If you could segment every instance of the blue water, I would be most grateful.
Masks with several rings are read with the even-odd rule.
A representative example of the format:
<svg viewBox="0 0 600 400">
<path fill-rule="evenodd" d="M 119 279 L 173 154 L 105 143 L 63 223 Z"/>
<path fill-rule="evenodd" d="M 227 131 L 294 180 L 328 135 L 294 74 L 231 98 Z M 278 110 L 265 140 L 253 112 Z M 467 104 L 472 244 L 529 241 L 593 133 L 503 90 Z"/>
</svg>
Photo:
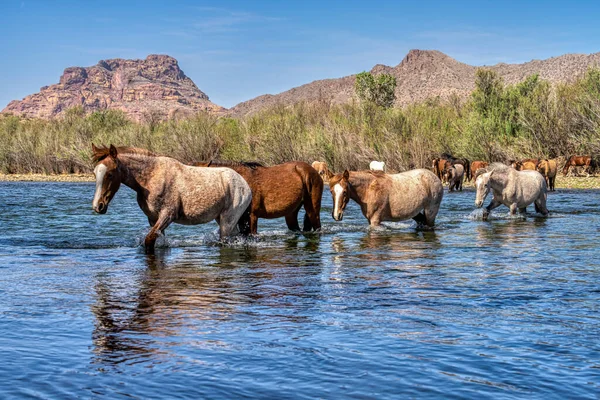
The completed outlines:
<svg viewBox="0 0 600 400">
<path fill-rule="evenodd" d="M 259 221 L 259 238 L 222 245 L 217 242 L 216 224 L 192 227 L 172 225 L 159 243 L 156 256 L 146 256 L 139 245 L 149 228 L 131 190 L 122 187 L 105 216 L 91 213 L 92 184 L 40 183 L 0 183 L 0 398 L 289 398 L 398 398 L 402 397 L 489 398 L 598 398 L 600 391 L 600 191 L 561 191 L 550 194 L 548 204 L 552 214 L 547 220 L 530 213 L 525 220 L 508 218 L 506 207 L 497 209 L 486 223 L 473 211 L 474 191 L 445 194 L 435 232 L 417 232 L 412 222 L 392 223 L 379 230 L 369 230 L 356 204 L 351 203 L 341 223 L 331 220 L 331 194 L 324 193 L 323 233 L 303 236 L 286 231 L 284 220 Z"/>
</svg>

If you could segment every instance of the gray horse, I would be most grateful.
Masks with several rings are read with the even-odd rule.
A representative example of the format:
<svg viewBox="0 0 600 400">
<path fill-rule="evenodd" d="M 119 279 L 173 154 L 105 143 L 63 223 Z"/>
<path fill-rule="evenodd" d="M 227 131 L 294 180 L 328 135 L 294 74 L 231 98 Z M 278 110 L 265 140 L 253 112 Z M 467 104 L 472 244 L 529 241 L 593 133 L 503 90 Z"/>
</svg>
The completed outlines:
<svg viewBox="0 0 600 400">
<path fill-rule="evenodd" d="M 547 191 L 546 183 L 544 178 L 539 172 L 530 170 L 522 171 L 517 171 L 510 167 L 500 163 L 493 163 L 488 168 L 477 170 L 475 186 L 477 190 L 475 204 L 478 208 L 482 207 L 483 203 L 491 188 L 493 192 L 493 198 L 489 205 L 485 208 L 483 219 L 487 221 L 490 211 L 503 204 L 509 207 L 511 215 L 516 214 L 517 210 L 524 215 L 527 205 L 534 203 L 536 211 L 547 217 L 548 211 L 546 207 Z"/>
</svg>

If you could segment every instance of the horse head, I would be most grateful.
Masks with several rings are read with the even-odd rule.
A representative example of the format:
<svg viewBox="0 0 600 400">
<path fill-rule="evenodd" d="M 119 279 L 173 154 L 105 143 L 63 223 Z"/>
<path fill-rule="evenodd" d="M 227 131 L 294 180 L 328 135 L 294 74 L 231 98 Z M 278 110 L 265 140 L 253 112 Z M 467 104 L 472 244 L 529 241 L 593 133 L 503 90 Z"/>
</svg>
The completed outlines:
<svg viewBox="0 0 600 400">
<path fill-rule="evenodd" d="M 333 206 L 332 216 L 334 220 L 339 221 L 343 220 L 343 214 L 346 206 L 349 200 L 349 196 L 348 192 L 349 188 L 349 171 L 345 170 L 342 174 L 338 174 L 330 179 L 330 191 L 332 195 L 334 208 Z"/>
<path fill-rule="evenodd" d="M 103 147 L 97 147 L 92 144 L 93 158 L 97 163 L 94 169 L 94 173 L 96 178 L 96 189 L 92 205 L 93 209 L 96 213 L 102 214 L 106 213 L 110 202 L 119 189 L 122 179 L 119 167 L 118 152 L 116 147 L 111 144 L 109 148 Z"/>
<path fill-rule="evenodd" d="M 475 204 L 477 208 L 481 208 L 485 199 L 489 193 L 490 189 L 490 179 L 495 169 L 493 169 L 488 172 L 478 173 L 477 175 L 475 184 L 476 188 L 476 195 Z M 483 170 L 481 168 L 478 172 Z"/>
</svg>

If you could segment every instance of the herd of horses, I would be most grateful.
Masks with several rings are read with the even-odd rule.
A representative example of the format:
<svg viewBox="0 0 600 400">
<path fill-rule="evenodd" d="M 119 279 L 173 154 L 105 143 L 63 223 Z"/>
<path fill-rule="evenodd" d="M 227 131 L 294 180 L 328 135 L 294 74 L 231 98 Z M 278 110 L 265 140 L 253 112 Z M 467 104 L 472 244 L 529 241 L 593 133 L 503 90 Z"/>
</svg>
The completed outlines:
<svg viewBox="0 0 600 400">
<path fill-rule="evenodd" d="M 523 160 L 510 165 L 472 161 L 445 154 L 433 160 L 432 169 L 416 169 L 394 174 L 384 173 L 385 162 L 372 162 L 368 171 L 346 171 L 334 174 L 324 162 L 315 161 L 312 166 L 299 160 L 268 167 L 256 162 L 211 161 L 188 164 L 140 148 L 107 146 L 98 147 L 92 144 L 96 186 L 92 206 L 95 213 L 104 214 L 122 183 L 136 192 L 138 204 L 146 216 L 151 228 L 144 241 L 146 252 L 153 253 L 157 238 L 172 223 L 190 225 L 203 224 L 214 220 L 218 223 L 221 240 L 238 234 L 257 235 L 259 218 L 267 219 L 284 217 L 288 228 L 293 231 L 301 231 L 298 221 L 299 210 L 303 207 L 305 211 L 302 231 L 318 231 L 321 227 L 320 212 L 324 183 L 328 183 L 333 202 L 332 218 L 341 221 L 350 198 L 356 202 L 371 226 L 378 226 L 383 221 L 415 220 L 420 228 L 433 228 L 444 193 L 443 183 L 447 182 L 450 190 L 461 190 L 464 179 L 475 180 L 476 194 L 475 205 L 480 209 L 489 192 L 493 193 L 492 202 L 484 209 L 483 220 L 487 219 L 491 210 L 503 204 L 507 206 L 512 214 L 525 213 L 527 207 L 533 203 L 537 212 L 545 216 L 548 212 L 546 205 L 547 187 L 553 190 L 557 164 L 552 160 Z M 567 160 L 563 174 L 572 166 L 596 167 L 595 160 L 583 157 L 572 157 Z"/>
</svg>

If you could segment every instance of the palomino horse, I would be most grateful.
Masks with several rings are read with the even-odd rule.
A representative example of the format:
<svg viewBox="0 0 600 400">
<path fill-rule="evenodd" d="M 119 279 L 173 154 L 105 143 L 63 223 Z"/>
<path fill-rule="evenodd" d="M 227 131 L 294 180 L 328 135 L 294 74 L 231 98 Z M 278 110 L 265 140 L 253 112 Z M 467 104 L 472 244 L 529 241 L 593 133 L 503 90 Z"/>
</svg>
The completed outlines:
<svg viewBox="0 0 600 400">
<path fill-rule="evenodd" d="M 590 156 L 572 156 L 567 159 L 562 171 L 564 177 L 567 175 L 570 167 L 585 167 L 584 169 L 589 177 L 590 171 L 590 167 L 592 159 Z"/>
<path fill-rule="evenodd" d="M 475 179 L 474 178 L 477 170 L 481 168 L 484 168 L 488 167 L 489 163 L 482 161 L 473 161 L 471 164 L 470 169 L 469 180 Z"/>
<path fill-rule="evenodd" d="M 461 164 L 457 164 L 447 168 L 444 172 L 444 176 L 449 186 L 449 191 L 453 191 L 455 190 L 462 191 L 462 187 L 464 179 L 464 168 Z"/>
<path fill-rule="evenodd" d="M 363 214 L 372 226 L 377 226 L 383 221 L 399 221 L 412 218 L 421 226 L 426 225 L 433 228 L 443 195 L 443 187 L 440 181 L 431 171 L 424 169 L 418 169 L 396 174 L 387 174 L 377 171 L 364 171 L 350 172 L 346 170 L 342 173 L 334 176 L 330 181 L 330 189 L 333 199 L 334 208 L 332 214 L 334 220 L 341 221 L 347 204 L 350 198 L 359 204 Z"/>
<path fill-rule="evenodd" d="M 228 167 L 240 174 L 248 183 L 252 191 L 252 199 L 250 211 L 240 222 L 240 231 L 245 234 L 257 234 L 258 218 L 270 219 L 284 217 L 289 230 L 299 231 L 298 214 L 303 205 L 306 213 L 304 219 L 304 231 L 318 230 L 321 228 L 320 215 L 321 202 L 323 189 L 323 181 L 315 169 L 303 162 L 289 162 L 269 167 L 265 167 L 258 163 L 254 163 L 219 161 L 211 161 L 207 163 L 196 163 L 195 166 L 216 167 Z"/>
<path fill-rule="evenodd" d="M 315 161 L 314 161 L 311 166 L 317 171 L 325 183 L 328 183 L 330 178 L 334 176 L 334 173 L 333 173 L 329 170 L 327 165 L 325 162 Z"/>
<path fill-rule="evenodd" d="M 385 162 L 383 161 L 371 161 L 369 165 L 369 169 L 373 171 L 385 171 Z"/>
<path fill-rule="evenodd" d="M 557 173 L 557 164 L 556 160 L 542 159 L 539 163 L 536 169 L 545 178 L 547 187 L 551 191 L 555 191 L 555 181 Z"/>
<path fill-rule="evenodd" d="M 96 187 L 93 203 L 94 212 L 105 214 L 109 204 L 122 183 L 137 192 L 137 202 L 147 217 L 151 228 L 145 239 L 145 248 L 148 253 L 153 252 L 156 239 L 172 222 L 188 225 L 202 224 L 214 220 L 220 225 L 220 239 L 236 234 L 238 221 L 252 201 L 252 193 L 250 187 L 240 175 L 229 169 L 223 168 L 212 170 L 187 166 L 172 158 L 159 156 L 142 149 L 123 147 L 97 147 L 92 145 L 94 160 L 97 164 L 94 170 L 96 178 Z"/>
<path fill-rule="evenodd" d="M 527 170 L 536 171 L 538 165 L 540 160 L 538 159 L 524 159 L 520 161 L 511 161 L 511 167 L 518 171 L 522 171 Z"/>
<path fill-rule="evenodd" d="M 483 219 L 487 221 L 490 211 L 503 204 L 509 207 L 512 216 L 518 211 L 524 214 L 527 206 L 534 202 L 536 211 L 546 216 L 548 212 L 546 205 L 547 192 L 545 180 L 539 172 L 535 171 L 518 171 L 501 163 L 494 163 L 487 168 L 479 170 L 476 177 L 476 197 L 475 204 L 478 208 L 482 207 L 484 201 L 491 189 L 493 193 L 493 199 L 486 208 L 483 215 Z"/>
</svg>

